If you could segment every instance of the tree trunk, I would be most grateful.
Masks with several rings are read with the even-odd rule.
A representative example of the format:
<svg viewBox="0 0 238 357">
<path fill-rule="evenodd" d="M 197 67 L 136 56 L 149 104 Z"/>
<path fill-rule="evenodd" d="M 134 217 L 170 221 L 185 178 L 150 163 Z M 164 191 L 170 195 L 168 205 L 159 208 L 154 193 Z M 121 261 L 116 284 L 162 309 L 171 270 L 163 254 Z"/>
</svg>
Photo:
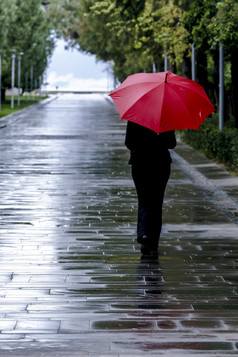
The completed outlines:
<svg viewBox="0 0 238 357">
<path fill-rule="evenodd" d="M 214 80 L 213 88 L 210 88 L 210 90 L 212 94 L 213 97 L 210 98 L 215 108 L 218 108 L 219 106 L 219 50 L 217 50 L 212 53 L 214 62 L 213 78 Z"/>
<path fill-rule="evenodd" d="M 197 50 L 197 56 L 196 54 L 197 60 L 197 79 L 198 83 L 202 85 L 205 89 L 207 92 L 209 88 L 209 85 L 207 73 L 207 57 L 205 53 L 204 52 L 206 51 Z"/>
<path fill-rule="evenodd" d="M 3 104 L 6 100 L 6 90 L 3 86 L 1 89 L 1 101 Z"/>
<path fill-rule="evenodd" d="M 156 72 L 160 72 L 163 71 L 163 60 L 162 58 L 158 56 L 156 62 L 155 60 L 155 64 Z"/>
<path fill-rule="evenodd" d="M 182 65 L 182 75 L 187 78 L 192 78 L 191 67 L 191 58 L 190 58 L 185 54 L 183 58 Z"/>
<path fill-rule="evenodd" d="M 176 67 L 176 63 L 174 62 L 173 64 L 169 62 L 168 65 L 168 70 L 173 73 L 176 73 L 177 69 Z"/>
</svg>

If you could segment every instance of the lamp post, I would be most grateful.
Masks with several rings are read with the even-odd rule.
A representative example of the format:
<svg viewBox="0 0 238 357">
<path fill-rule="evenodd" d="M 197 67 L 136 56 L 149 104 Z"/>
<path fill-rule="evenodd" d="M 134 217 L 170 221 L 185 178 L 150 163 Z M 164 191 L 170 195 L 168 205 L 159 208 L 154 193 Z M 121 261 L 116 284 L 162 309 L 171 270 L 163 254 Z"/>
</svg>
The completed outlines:
<svg viewBox="0 0 238 357">
<path fill-rule="evenodd" d="M 195 45 L 193 41 L 192 48 L 192 80 L 196 81 L 196 56 Z"/>
<path fill-rule="evenodd" d="M 43 95 L 42 90 L 43 79 L 43 75 L 41 75 L 39 79 L 39 84 L 40 88 L 39 86 L 40 93 L 40 97 L 41 99 Z"/>
<path fill-rule="evenodd" d="M 18 107 L 20 104 L 20 92 L 21 76 L 21 58 L 23 54 L 23 52 L 20 52 L 18 58 Z"/>
<path fill-rule="evenodd" d="M 34 69 L 32 64 L 30 71 L 30 94 L 31 92 L 30 97 L 31 102 L 33 99 L 34 82 Z M 36 49 L 37 44 L 35 41 L 32 45 L 32 52 L 34 53 Z"/>
<path fill-rule="evenodd" d="M 223 47 L 222 43 L 220 43 L 219 54 L 219 128 L 222 132 L 223 129 L 224 117 L 224 58 Z"/>
<path fill-rule="evenodd" d="M 26 72 L 25 79 L 25 102 L 29 101 L 28 100 L 28 75 Z"/>
<path fill-rule="evenodd" d="M 167 49 L 165 50 L 164 63 L 164 71 L 167 71 L 168 69 L 168 62 Z"/>
<path fill-rule="evenodd" d="M 165 38 L 165 47 L 164 62 L 164 71 L 167 71 L 168 69 L 168 63 L 167 48 L 167 39 L 168 35 L 165 31 L 165 33 L 163 33 L 163 37 Z"/>
<path fill-rule="evenodd" d="M 12 49 L 12 73 L 11 90 L 11 109 L 15 108 L 14 107 L 14 92 L 15 76 L 15 64 L 16 50 L 14 49 Z"/>
<path fill-rule="evenodd" d="M 35 87 L 34 94 L 35 100 L 37 100 L 37 80 L 36 78 L 34 82 L 35 82 L 34 89 Z"/>
<path fill-rule="evenodd" d="M 1 71 L 2 72 L 1 68 L 2 66 L 1 62 L 2 62 L 1 54 L 2 56 L 2 51 L 0 48 L 0 113 L 1 111 L 2 94 L 2 86 L 1 73 L 2 75 Z"/>
<path fill-rule="evenodd" d="M 33 100 L 33 95 L 32 97 L 33 93 L 32 94 L 33 90 L 33 66 L 31 67 L 30 78 L 30 88 L 31 96 L 31 100 Z"/>
</svg>

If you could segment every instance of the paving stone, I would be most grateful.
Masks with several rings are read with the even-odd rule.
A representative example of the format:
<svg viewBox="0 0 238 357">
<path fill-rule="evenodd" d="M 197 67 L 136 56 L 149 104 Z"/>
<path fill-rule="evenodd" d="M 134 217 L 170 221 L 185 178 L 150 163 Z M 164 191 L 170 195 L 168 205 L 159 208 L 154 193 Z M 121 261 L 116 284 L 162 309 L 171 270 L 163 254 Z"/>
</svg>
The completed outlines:
<svg viewBox="0 0 238 357">
<path fill-rule="evenodd" d="M 238 180 L 201 154 L 180 142 L 173 154 L 172 174 L 166 191 L 163 214 L 163 226 L 158 260 L 142 260 L 136 238 L 137 200 L 128 163 L 128 152 L 124 145 L 126 122 L 119 120 L 116 109 L 103 95 L 87 95 L 63 95 L 45 105 L 40 104 L 24 111 L 6 126 L 1 125 L 0 149 L 2 153 L 0 165 L 0 233 L 1 237 L 0 254 L 0 356 L 7 356 L 118 356 L 184 356 L 223 357 L 237 355 L 238 348 L 237 337 L 238 316 L 237 311 L 237 247 L 238 227 L 235 219 L 238 200 Z M 229 196 L 229 205 L 225 202 L 223 193 Z M 216 201 L 215 197 L 222 197 L 221 203 Z"/>
<path fill-rule="evenodd" d="M 15 329 L 15 333 L 19 331 L 19 332 L 30 333 L 36 332 L 39 333 L 43 332 L 44 333 L 58 333 L 60 325 L 60 321 L 51 321 L 47 320 L 43 321 L 38 319 L 34 321 L 34 320 L 27 319 L 26 321 L 22 320 L 17 322 Z"/>
</svg>

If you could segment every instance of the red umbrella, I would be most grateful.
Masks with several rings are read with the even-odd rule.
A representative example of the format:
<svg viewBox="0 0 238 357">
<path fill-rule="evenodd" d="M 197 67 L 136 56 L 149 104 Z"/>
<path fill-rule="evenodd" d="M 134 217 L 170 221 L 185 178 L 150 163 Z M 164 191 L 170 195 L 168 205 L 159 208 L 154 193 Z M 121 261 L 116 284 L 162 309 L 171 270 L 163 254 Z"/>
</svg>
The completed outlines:
<svg viewBox="0 0 238 357">
<path fill-rule="evenodd" d="M 158 73 L 138 73 L 130 76 L 115 90 L 110 94 L 119 112 L 121 119 L 132 121 L 148 128 L 158 133 L 172 130 L 189 129 L 198 129 L 200 125 L 208 115 L 212 113 L 215 109 L 207 96 L 203 87 L 193 80 L 187 79 L 169 72 L 162 72 Z"/>
</svg>

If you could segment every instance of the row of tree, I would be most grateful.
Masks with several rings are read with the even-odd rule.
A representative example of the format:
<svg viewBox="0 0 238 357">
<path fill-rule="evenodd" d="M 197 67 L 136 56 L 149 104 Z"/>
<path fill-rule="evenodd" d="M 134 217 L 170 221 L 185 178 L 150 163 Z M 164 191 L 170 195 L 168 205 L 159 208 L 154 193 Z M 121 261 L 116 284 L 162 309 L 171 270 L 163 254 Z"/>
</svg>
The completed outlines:
<svg viewBox="0 0 238 357">
<path fill-rule="evenodd" d="M 224 49 L 225 61 L 225 119 L 235 118 L 237 128 L 238 126 L 238 102 L 236 98 L 238 91 L 238 5 L 237 0 L 98 0 L 1 0 L 0 5 L 0 49 L 2 53 L 2 82 L 4 88 L 11 86 L 11 50 L 15 49 L 17 54 L 23 52 L 22 63 L 22 80 L 21 85 L 24 90 L 25 78 L 30 78 L 32 67 L 34 71 L 34 77 L 39 78 L 44 72 L 51 54 L 54 48 L 55 34 L 62 36 L 68 41 L 68 45 L 96 55 L 99 60 L 112 61 L 114 74 L 119 81 L 123 81 L 130 74 L 142 71 L 164 71 L 164 56 L 167 55 L 169 60 L 169 70 L 187 77 L 191 78 L 191 45 L 195 43 L 197 66 L 197 81 L 203 85 L 214 103 L 218 108 L 219 74 L 219 46 L 222 41 Z"/>
<path fill-rule="evenodd" d="M 50 57 L 54 48 L 55 39 L 52 33 L 52 24 L 50 20 L 49 14 L 42 0 L 10 0 L 1 0 L 0 5 L 0 45 L 2 64 L 2 88 L 1 92 L 3 98 L 4 96 L 5 89 L 11 87 L 11 67 L 12 63 L 11 58 L 12 50 L 16 50 L 16 59 L 22 51 L 21 72 L 22 76 L 21 86 L 23 90 L 26 85 L 30 89 L 30 80 L 32 68 L 34 72 L 34 78 L 38 78 L 43 75 Z M 25 82 L 28 77 L 29 83 Z"/>
<path fill-rule="evenodd" d="M 238 68 L 237 64 L 238 52 L 238 2 L 233 0 L 102 0 L 48 0 L 48 6 L 55 14 L 55 25 L 63 34 L 70 46 L 75 46 L 86 52 L 95 54 L 99 60 L 114 62 L 114 74 L 121 81 L 133 73 L 143 71 L 151 72 L 153 70 L 160 71 L 164 69 L 164 55 L 167 54 L 169 61 L 169 70 L 187 77 L 191 78 L 191 45 L 195 43 L 197 66 L 197 81 L 203 85 L 214 103 L 218 108 L 219 74 L 219 44 L 223 42 L 225 61 L 225 89 L 226 119 L 236 117 L 236 127 L 238 127 L 238 102 L 236 98 L 238 91 Z"/>
</svg>

